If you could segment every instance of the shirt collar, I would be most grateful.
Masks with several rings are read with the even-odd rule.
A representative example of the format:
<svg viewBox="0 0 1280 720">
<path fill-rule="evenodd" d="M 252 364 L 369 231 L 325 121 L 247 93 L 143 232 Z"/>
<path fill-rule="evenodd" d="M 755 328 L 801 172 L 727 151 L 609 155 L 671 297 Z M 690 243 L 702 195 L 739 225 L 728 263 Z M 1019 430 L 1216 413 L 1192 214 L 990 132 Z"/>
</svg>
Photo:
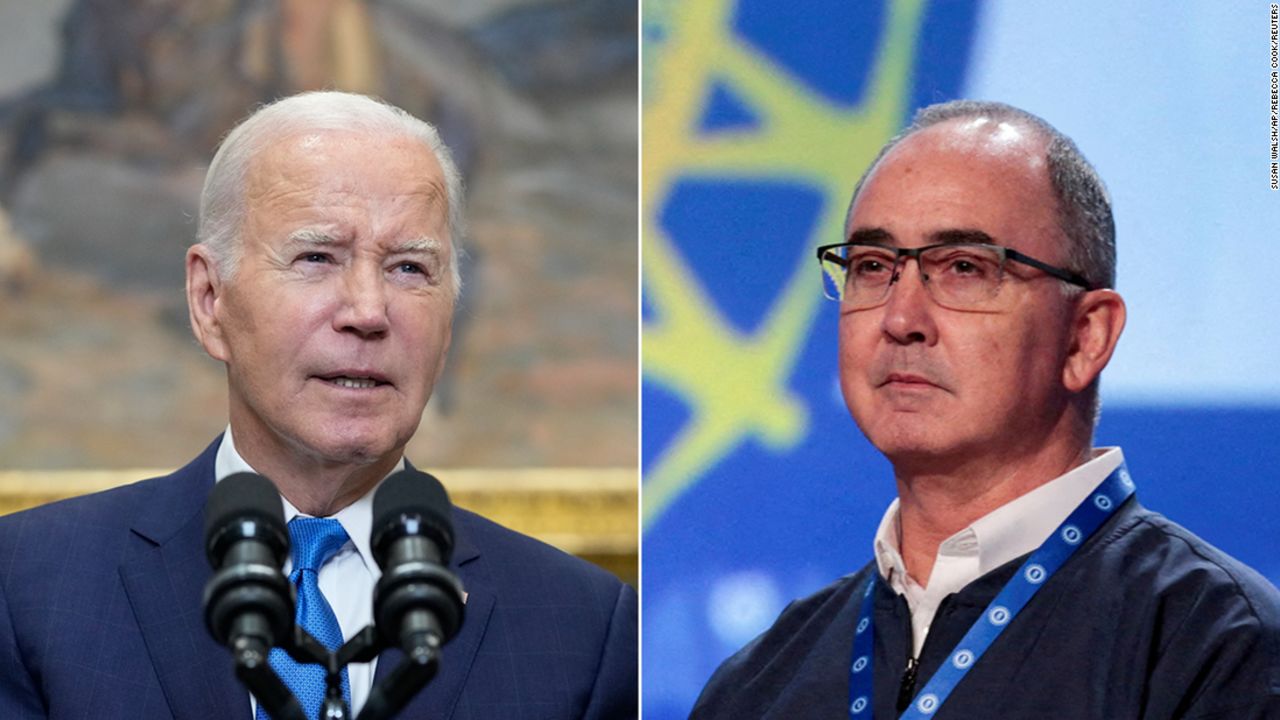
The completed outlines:
<svg viewBox="0 0 1280 720">
<path fill-rule="evenodd" d="M 896 587 L 899 580 L 906 577 L 905 565 L 900 550 L 899 499 L 895 497 L 882 517 L 874 538 L 874 554 L 881 577 L 889 581 Z"/>
<path fill-rule="evenodd" d="M 969 582 L 1012 560 L 1036 549 L 1109 474 L 1123 463 L 1122 449 L 1115 447 L 1095 449 L 1091 460 L 990 512 L 939 545 L 938 554 L 965 555 L 976 553 L 978 557 L 977 572 Z M 880 575 L 901 591 L 907 577 L 900 551 L 899 501 L 895 497 L 882 518 L 874 538 L 874 552 Z"/>
<path fill-rule="evenodd" d="M 331 517 L 341 524 L 362 561 L 375 578 L 380 575 L 380 571 L 373 559 L 371 548 L 372 504 L 374 495 L 381 481 L 353 503 Z M 215 459 L 215 480 L 220 481 L 224 478 L 239 472 L 258 473 L 243 458 L 236 449 L 231 429 L 229 425 L 225 431 Z M 281 494 L 285 523 L 302 514 Z M 405 469 L 406 461 L 402 458 L 386 477 Z"/>
</svg>

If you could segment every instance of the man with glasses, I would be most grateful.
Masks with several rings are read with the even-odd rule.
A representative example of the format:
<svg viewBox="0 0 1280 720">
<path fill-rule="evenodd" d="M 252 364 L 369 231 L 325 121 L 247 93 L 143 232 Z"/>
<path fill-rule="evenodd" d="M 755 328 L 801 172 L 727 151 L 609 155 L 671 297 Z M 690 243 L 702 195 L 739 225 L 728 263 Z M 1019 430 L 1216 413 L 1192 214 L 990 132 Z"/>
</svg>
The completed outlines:
<svg viewBox="0 0 1280 720">
<path fill-rule="evenodd" d="M 886 511 L 875 538 L 873 563 L 785 609 L 773 627 L 723 664 L 701 694 L 693 718 L 1162 718 L 1280 718 L 1280 593 L 1259 575 L 1179 526 L 1139 505 L 1120 448 L 1092 448 L 1100 373 L 1112 355 L 1125 321 L 1125 304 L 1115 289 L 1114 225 L 1106 189 L 1073 142 L 1036 116 L 1000 103 L 958 101 L 929 107 L 883 149 L 854 191 L 843 242 L 817 248 L 826 295 L 840 304 L 839 355 L 842 392 L 858 426 L 893 465 L 899 498 Z"/>
</svg>

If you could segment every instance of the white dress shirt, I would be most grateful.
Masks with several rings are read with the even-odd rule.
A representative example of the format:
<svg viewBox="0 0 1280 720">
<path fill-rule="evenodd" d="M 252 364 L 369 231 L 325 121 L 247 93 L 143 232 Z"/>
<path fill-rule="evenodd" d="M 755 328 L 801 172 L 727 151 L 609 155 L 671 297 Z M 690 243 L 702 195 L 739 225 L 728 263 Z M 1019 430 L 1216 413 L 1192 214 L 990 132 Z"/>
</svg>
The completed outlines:
<svg viewBox="0 0 1280 720">
<path fill-rule="evenodd" d="M 901 528 L 899 522 L 899 501 L 895 499 L 884 514 L 874 540 L 875 557 L 880 574 L 896 592 L 905 596 L 911 613 L 914 656 L 919 655 L 934 616 L 943 598 L 957 592 L 976 579 L 1014 559 L 1035 550 L 1105 478 L 1124 461 L 1120 448 L 1095 449 L 1092 460 L 992 511 L 942 542 L 938 549 L 927 587 L 923 587 L 907 574 L 901 554 Z"/>
<path fill-rule="evenodd" d="M 337 618 L 345 642 L 373 621 L 372 599 L 374 587 L 381 574 L 372 554 L 370 543 L 373 497 L 376 486 L 358 500 L 333 516 L 348 534 L 349 540 L 318 572 L 318 585 Z M 376 659 L 369 663 L 353 663 L 347 666 L 350 686 L 353 718 L 360 711 L 367 699 L 372 686 L 376 665 Z M 236 450 L 230 426 L 225 432 L 215 460 L 215 479 L 219 480 L 238 472 L 255 472 Z M 282 496 L 285 523 L 302 514 Z M 404 469 L 405 463 L 402 458 L 388 475 Z M 284 571 L 287 575 L 292 569 L 292 559 L 286 559 Z M 250 695 L 252 718 L 256 712 L 256 700 Z"/>
</svg>

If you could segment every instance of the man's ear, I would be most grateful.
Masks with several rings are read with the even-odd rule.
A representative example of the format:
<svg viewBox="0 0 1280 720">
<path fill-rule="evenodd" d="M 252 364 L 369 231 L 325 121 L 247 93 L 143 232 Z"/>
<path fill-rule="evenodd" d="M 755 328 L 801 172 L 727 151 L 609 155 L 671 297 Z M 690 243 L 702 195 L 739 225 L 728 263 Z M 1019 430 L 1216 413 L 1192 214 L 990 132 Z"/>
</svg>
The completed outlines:
<svg viewBox="0 0 1280 720">
<path fill-rule="evenodd" d="M 1064 386 L 1073 393 L 1082 392 L 1097 378 L 1112 356 L 1126 322 L 1126 308 L 1122 297 L 1111 288 L 1085 292 L 1077 300 L 1071 328 L 1071 343 L 1064 361 L 1063 378 Z"/>
<path fill-rule="evenodd" d="M 188 249 L 186 256 L 186 293 L 192 330 L 197 340 L 212 358 L 225 362 L 229 358 L 218 311 L 224 289 L 214 258 L 205 245 L 197 243 Z"/>
</svg>

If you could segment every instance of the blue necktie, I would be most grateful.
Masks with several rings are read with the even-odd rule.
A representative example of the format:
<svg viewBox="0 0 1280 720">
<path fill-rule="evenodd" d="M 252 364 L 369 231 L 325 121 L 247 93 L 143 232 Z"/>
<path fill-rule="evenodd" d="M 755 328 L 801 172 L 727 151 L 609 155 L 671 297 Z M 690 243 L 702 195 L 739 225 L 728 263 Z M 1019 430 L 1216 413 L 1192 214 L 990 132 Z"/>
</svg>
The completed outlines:
<svg viewBox="0 0 1280 720">
<path fill-rule="evenodd" d="M 337 520 L 322 518 L 296 517 L 288 523 L 293 565 L 289 578 L 297 589 L 296 623 L 332 651 L 343 645 L 343 636 L 335 615 L 319 589 L 318 570 L 348 542 L 348 535 Z M 298 699 L 307 718 L 317 718 L 326 690 L 324 667 L 316 664 L 298 664 L 283 649 L 275 648 L 270 651 L 269 663 Z M 342 669 L 342 691 L 349 708 L 351 699 L 347 669 Z M 256 716 L 257 720 L 271 720 L 260 704 Z"/>
</svg>

